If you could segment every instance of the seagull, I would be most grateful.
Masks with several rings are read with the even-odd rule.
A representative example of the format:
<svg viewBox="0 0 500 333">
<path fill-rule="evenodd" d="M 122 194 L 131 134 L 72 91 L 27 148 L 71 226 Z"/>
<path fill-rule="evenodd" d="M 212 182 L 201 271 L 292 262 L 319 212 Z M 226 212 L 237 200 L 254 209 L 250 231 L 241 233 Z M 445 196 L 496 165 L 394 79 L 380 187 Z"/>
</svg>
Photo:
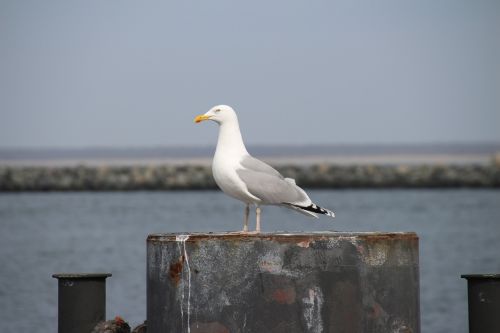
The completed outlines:
<svg viewBox="0 0 500 333">
<path fill-rule="evenodd" d="M 218 140 L 212 166 L 213 177 L 217 185 L 224 193 L 245 203 L 243 232 L 248 232 L 248 221 L 251 204 L 256 206 L 256 231 L 258 234 L 261 230 L 261 205 L 275 205 L 285 207 L 315 218 L 320 214 L 335 218 L 334 212 L 314 204 L 303 189 L 297 186 L 294 179 L 284 177 L 275 169 L 262 161 L 251 156 L 244 145 L 236 113 L 229 105 L 217 105 L 204 114 L 195 117 L 194 122 L 199 123 L 206 120 L 215 121 L 219 126 Z"/>
</svg>

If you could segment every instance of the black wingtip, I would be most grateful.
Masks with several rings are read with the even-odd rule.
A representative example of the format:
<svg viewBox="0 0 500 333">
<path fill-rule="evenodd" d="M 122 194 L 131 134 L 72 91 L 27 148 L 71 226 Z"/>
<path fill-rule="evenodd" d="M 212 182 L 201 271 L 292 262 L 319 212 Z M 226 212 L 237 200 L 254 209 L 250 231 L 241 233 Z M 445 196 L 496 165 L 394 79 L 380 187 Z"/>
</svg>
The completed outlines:
<svg viewBox="0 0 500 333">
<path fill-rule="evenodd" d="M 289 204 L 300 209 L 311 212 L 319 214 L 326 215 L 332 218 L 335 218 L 335 214 L 334 212 L 316 205 L 317 204 L 312 203 L 312 204 L 308 206 L 304 206 L 293 204 Z"/>
</svg>

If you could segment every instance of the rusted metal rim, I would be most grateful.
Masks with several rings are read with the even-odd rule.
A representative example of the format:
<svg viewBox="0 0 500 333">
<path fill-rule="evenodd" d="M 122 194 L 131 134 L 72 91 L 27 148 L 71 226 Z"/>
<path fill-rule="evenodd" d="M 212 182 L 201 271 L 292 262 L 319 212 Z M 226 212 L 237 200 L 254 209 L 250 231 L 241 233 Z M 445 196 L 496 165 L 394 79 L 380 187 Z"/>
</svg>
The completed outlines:
<svg viewBox="0 0 500 333">
<path fill-rule="evenodd" d="M 460 278 L 469 279 L 500 279 L 500 274 L 464 274 L 460 276 L 462 277 Z"/>
<path fill-rule="evenodd" d="M 418 235 L 414 232 L 342 232 L 323 231 L 319 232 L 295 232 L 291 233 L 285 232 L 257 233 L 229 232 L 214 232 L 202 233 L 198 232 L 178 233 L 164 233 L 152 234 L 148 236 L 147 241 L 152 242 L 177 241 L 181 240 L 189 242 L 194 242 L 202 240 L 217 239 L 237 240 L 241 241 L 258 239 L 282 241 L 301 240 L 328 238 L 336 237 L 341 238 L 357 238 L 370 240 L 405 239 L 418 239 Z"/>
<path fill-rule="evenodd" d="M 62 279 L 104 279 L 108 277 L 111 277 L 113 275 L 110 273 L 57 273 L 52 275 L 53 278 Z"/>
</svg>

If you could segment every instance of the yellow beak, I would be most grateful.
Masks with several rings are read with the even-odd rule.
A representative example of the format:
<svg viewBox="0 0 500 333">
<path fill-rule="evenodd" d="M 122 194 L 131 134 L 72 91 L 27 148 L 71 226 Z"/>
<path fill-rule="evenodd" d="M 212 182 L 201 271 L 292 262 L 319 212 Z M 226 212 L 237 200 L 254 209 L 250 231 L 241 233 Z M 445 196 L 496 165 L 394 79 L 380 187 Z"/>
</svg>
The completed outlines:
<svg viewBox="0 0 500 333">
<path fill-rule="evenodd" d="M 210 116 L 204 115 L 199 115 L 195 117 L 194 122 L 196 123 L 200 123 L 202 121 L 210 119 Z"/>
</svg>

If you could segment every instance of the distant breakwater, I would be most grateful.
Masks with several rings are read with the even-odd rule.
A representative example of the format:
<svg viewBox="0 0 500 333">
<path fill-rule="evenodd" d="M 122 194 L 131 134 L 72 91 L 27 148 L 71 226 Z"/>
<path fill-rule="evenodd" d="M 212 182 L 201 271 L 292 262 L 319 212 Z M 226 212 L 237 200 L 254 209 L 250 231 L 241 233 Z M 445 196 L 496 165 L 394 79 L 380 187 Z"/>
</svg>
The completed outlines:
<svg viewBox="0 0 500 333">
<path fill-rule="evenodd" d="M 64 167 L 22 167 L 0 166 L 0 191 L 5 192 L 34 191 L 112 191 L 212 189 L 216 188 L 210 166 L 202 165 L 155 165 L 153 166 L 86 166 Z M 276 167 L 286 177 L 294 178 L 300 187 L 311 188 L 451 188 L 456 187 L 491 188 L 500 188 L 500 164 L 493 163 L 486 165 L 347 165 L 317 164 L 308 166 L 298 165 L 285 165 Z"/>
</svg>

